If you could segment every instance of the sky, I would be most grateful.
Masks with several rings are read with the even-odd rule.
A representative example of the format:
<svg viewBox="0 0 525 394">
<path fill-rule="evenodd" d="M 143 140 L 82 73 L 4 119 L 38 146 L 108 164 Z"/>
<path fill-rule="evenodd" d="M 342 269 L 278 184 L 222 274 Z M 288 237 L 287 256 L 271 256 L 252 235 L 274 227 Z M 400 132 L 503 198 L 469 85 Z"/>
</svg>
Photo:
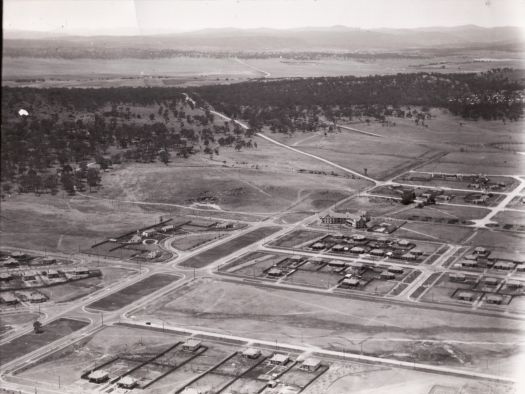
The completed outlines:
<svg viewBox="0 0 525 394">
<path fill-rule="evenodd" d="M 437 26 L 453 26 L 471 24 L 488 27 L 497 26 L 516 26 L 525 27 L 525 0 L 3 0 L 3 25 L 5 30 L 23 30 L 70 34 L 149 34 L 196 30 L 208 28 L 257 28 L 262 27 L 273 28 L 323 27 L 337 25 L 361 28 L 379 28 L 383 27 L 402 28 Z"/>
</svg>

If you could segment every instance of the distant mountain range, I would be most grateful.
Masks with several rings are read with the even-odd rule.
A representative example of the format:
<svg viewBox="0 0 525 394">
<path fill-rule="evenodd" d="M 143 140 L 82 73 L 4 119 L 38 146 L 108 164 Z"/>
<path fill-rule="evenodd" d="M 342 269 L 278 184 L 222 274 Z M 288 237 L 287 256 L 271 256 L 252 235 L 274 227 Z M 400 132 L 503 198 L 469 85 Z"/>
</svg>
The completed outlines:
<svg viewBox="0 0 525 394">
<path fill-rule="evenodd" d="M 410 29 L 383 28 L 377 29 L 359 29 L 342 26 L 301 28 L 284 30 L 263 28 L 259 29 L 210 29 L 179 33 L 135 36 L 131 35 L 91 36 L 76 36 L 20 31 L 4 31 L 4 54 L 9 55 L 17 48 L 75 48 L 129 49 L 154 50 L 239 51 L 259 52 L 273 51 L 396 51 L 431 48 L 487 48 L 519 51 L 525 49 L 525 31 L 517 27 L 499 27 L 487 28 L 471 25 L 453 27 L 433 27 Z"/>
</svg>

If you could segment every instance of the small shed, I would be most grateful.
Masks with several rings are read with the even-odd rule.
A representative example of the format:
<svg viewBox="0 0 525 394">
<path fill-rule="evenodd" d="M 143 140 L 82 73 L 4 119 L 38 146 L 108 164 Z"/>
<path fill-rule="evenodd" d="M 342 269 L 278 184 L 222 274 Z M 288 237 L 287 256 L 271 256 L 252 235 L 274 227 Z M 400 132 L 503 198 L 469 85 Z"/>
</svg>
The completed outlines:
<svg viewBox="0 0 525 394">
<path fill-rule="evenodd" d="M 405 270 L 401 267 L 395 266 L 389 266 L 387 271 L 396 274 L 402 274 L 404 271 Z"/>
<path fill-rule="evenodd" d="M 102 383 L 108 380 L 109 378 L 109 373 L 103 370 L 97 370 L 92 372 L 88 375 L 88 379 L 90 382 L 97 383 Z"/>
<path fill-rule="evenodd" d="M 457 294 L 457 298 L 460 300 L 472 302 L 473 301 L 475 297 L 474 293 L 466 291 L 462 291 Z"/>
<path fill-rule="evenodd" d="M 46 265 L 55 264 L 56 262 L 56 258 L 50 256 L 46 256 L 42 258 L 42 264 Z"/>
<path fill-rule="evenodd" d="M 329 266 L 334 267 L 341 268 L 346 266 L 346 263 L 344 261 L 338 260 L 330 260 L 328 263 Z"/>
<path fill-rule="evenodd" d="M 121 388 L 128 389 L 132 389 L 136 387 L 138 383 L 137 380 L 130 376 L 124 376 L 126 377 L 122 377 L 117 383 L 117 386 Z"/>
<path fill-rule="evenodd" d="M 503 298 L 501 295 L 493 294 L 487 294 L 485 298 L 486 303 L 491 304 L 495 304 L 497 305 L 502 304 L 503 300 Z"/>
<path fill-rule="evenodd" d="M 347 263 L 348 269 L 353 270 L 360 270 L 366 267 L 365 266 L 363 263 L 359 262 L 354 262 L 352 261 Z"/>
<path fill-rule="evenodd" d="M 410 245 L 410 242 L 408 240 L 402 239 L 397 241 L 397 244 L 402 247 L 406 247 Z"/>
<path fill-rule="evenodd" d="M 312 245 L 312 249 L 319 250 L 325 249 L 326 246 L 325 245 L 323 242 L 317 242 Z"/>
<path fill-rule="evenodd" d="M 7 305 L 14 305 L 19 303 L 19 301 L 13 294 L 9 293 L 2 293 L 0 296 L 0 302 Z"/>
<path fill-rule="evenodd" d="M 60 278 L 60 275 L 58 271 L 54 270 L 48 270 L 47 275 L 48 278 L 51 279 L 56 279 Z"/>
<path fill-rule="evenodd" d="M 174 225 L 166 225 L 161 228 L 161 231 L 165 233 L 168 232 L 172 231 L 176 228 L 175 227 Z"/>
<path fill-rule="evenodd" d="M 4 272 L 0 273 L 0 282 L 5 282 L 9 281 L 13 279 L 13 276 L 8 272 Z"/>
<path fill-rule="evenodd" d="M 149 237 L 155 234 L 156 234 L 157 231 L 154 229 L 149 229 L 142 232 L 142 234 L 143 237 Z"/>
<path fill-rule="evenodd" d="M 465 255 L 463 258 L 466 260 L 474 261 L 478 259 L 478 256 L 474 254 L 467 254 L 469 255 Z"/>
<path fill-rule="evenodd" d="M 268 361 L 273 365 L 284 365 L 289 361 L 289 357 L 288 356 L 284 354 L 277 353 L 272 356 L 272 358 Z"/>
<path fill-rule="evenodd" d="M 341 244 L 337 244 L 332 247 L 332 249 L 333 251 L 340 252 L 344 251 L 346 247 L 348 249 L 345 245 Z"/>
<path fill-rule="evenodd" d="M 466 280 L 466 278 L 464 274 L 460 273 L 450 273 L 449 276 L 450 281 L 455 282 L 462 282 Z"/>
<path fill-rule="evenodd" d="M 350 250 L 350 252 L 357 254 L 360 254 L 365 253 L 366 250 L 364 248 L 356 246 L 357 247 L 352 247 Z"/>
<path fill-rule="evenodd" d="M 372 249 L 370 252 L 371 255 L 378 256 L 382 256 L 386 253 L 385 252 L 383 249 L 375 248 L 377 249 Z"/>
<path fill-rule="evenodd" d="M 355 287 L 359 286 L 360 281 L 356 278 L 346 278 L 341 282 L 341 286 L 346 287 Z"/>
<path fill-rule="evenodd" d="M 202 345 L 201 341 L 194 339 L 188 339 L 182 346 L 182 350 L 185 351 L 190 352 L 194 352 L 198 350 L 201 346 Z"/>
<path fill-rule="evenodd" d="M 386 271 L 382 271 L 380 275 L 380 279 L 387 280 L 395 279 L 395 275 L 391 272 Z"/>
<path fill-rule="evenodd" d="M 283 271 L 281 269 L 277 268 L 272 268 L 267 272 L 268 276 L 275 277 L 279 277 L 283 275 Z"/>
<path fill-rule="evenodd" d="M 26 254 L 24 252 L 20 251 L 15 251 L 11 253 L 11 257 L 12 257 L 16 259 L 22 259 L 26 257 Z"/>
<path fill-rule="evenodd" d="M 309 372 L 313 372 L 317 370 L 321 365 L 321 361 L 320 360 L 316 358 L 311 357 L 306 359 L 305 359 L 300 366 L 301 370 Z"/>
<path fill-rule="evenodd" d="M 365 236 L 361 234 L 355 234 L 351 237 L 354 241 L 358 242 L 362 242 L 367 240 L 366 236 Z"/>
<path fill-rule="evenodd" d="M 473 253 L 479 255 L 483 255 L 487 254 L 488 250 L 486 248 L 479 246 L 477 248 L 476 246 L 473 252 Z"/>
<path fill-rule="evenodd" d="M 512 288 L 517 289 L 523 287 L 523 282 L 516 280 L 509 280 L 506 282 L 506 286 L 509 288 Z"/>
<path fill-rule="evenodd" d="M 477 261 L 473 260 L 462 260 L 461 263 L 462 267 L 473 268 L 477 267 L 478 265 Z"/>
<path fill-rule="evenodd" d="M 493 266 L 492 268 L 500 270 L 513 270 L 515 266 L 516 265 L 512 262 L 508 261 L 497 261 Z"/>
<path fill-rule="evenodd" d="M 483 279 L 483 283 L 490 286 L 495 286 L 497 285 L 499 281 L 498 278 L 491 277 L 487 277 Z"/>
<path fill-rule="evenodd" d="M 261 355 L 261 351 L 258 349 L 250 347 L 250 348 L 245 349 L 242 354 L 243 357 L 251 359 L 256 359 Z"/>
<path fill-rule="evenodd" d="M 38 292 L 34 292 L 30 294 L 28 298 L 29 302 L 34 303 L 40 303 L 45 302 L 47 301 L 47 297 L 44 295 Z"/>
<path fill-rule="evenodd" d="M 22 275 L 23 280 L 26 281 L 31 281 L 36 280 L 36 273 L 33 271 L 25 271 Z"/>
</svg>

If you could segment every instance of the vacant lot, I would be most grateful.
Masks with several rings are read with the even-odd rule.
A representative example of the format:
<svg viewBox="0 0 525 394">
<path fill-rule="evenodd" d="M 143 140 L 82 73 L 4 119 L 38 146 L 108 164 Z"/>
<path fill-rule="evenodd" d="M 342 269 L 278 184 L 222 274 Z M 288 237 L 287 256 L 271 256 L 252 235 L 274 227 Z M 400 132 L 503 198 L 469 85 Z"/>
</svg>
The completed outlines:
<svg viewBox="0 0 525 394">
<path fill-rule="evenodd" d="M 395 213 L 392 217 L 400 219 L 406 219 L 420 221 L 429 221 L 438 220 L 442 222 L 450 222 L 450 224 L 459 223 L 475 219 L 479 219 L 485 216 L 489 213 L 489 209 L 481 208 L 446 205 L 438 204 L 440 205 L 434 205 L 426 206 L 423 208 L 414 208 Z"/>
<path fill-rule="evenodd" d="M 262 227 L 237 237 L 224 243 L 207 250 L 182 262 L 181 265 L 186 267 L 201 268 L 206 266 L 213 262 L 249 245 L 266 237 L 280 230 L 280 227 Z"/>
<path fill-rule="evenodd" d="M 190 166 L 175 163 L 165 166 L 130 164 L 114 172 L 112 177 L 103 177 L 104 188 L 96 196 L 123 201 L 145 202 L 180 205 L 192 208 L 208 208 L 210 214 L 223 211 L 251 215 L 264 215 L 286 211 L 301 211 L 318 210 L 332 204 L 345 197 L 350 193 L 364 187 L 366 182 L 351 179 L 341 176 L 321 175 L 295 172 L 302 166 L 301 162 L 295 163 L 295 171 L 291 165 L 293 159 L 283 148 L 276 152 L 273 146 L 270 151 L 278 157 L 285 157 L 291 163 L 286 163 L 283 159 L 272 161 L 259 146 L 257 149 L 248 149 L 255 154 L 262 152 L 264 157 L 258 162 L 249 162 L 243 159 L 241 164 L 232 163 L 224 165 L 221 161 L 205 159 Z M 304 166 L 311 166 L 312 159 L 308 159 Z M 220 148 L 224 150 L 233 148 Z"/>
<path fill-rule="evenodd" d="M 279 238 L 271 244 L 273 246 L 287 248 L 292 248 L 300 245 L 306 242 L 308 242 L 326 235 L 325 233 L 313 231 L 295 230 Z"/>
<path fill-rule="evenodd" d="M 3 313 L 0 318 L 0 337 L 4 335 L 14 327 L 20 326 L 37 320 L 39 315 L 35 313 L 19 312 L 15 312 L 13 313 Z"/>
<path fill-rule="evenodd" d="M 92 335 L 87 337 L 80 341 L 63 349 L 51 354 L 29 368 L 19 373 L 21 377 L 41 382 L 56 384 L 58 375 L 60 375 L 62 385 L 71 385 L 69 392 L 90 392 L 100 386 L 80 380 L 82 373 L 120 354 L 135 355 L 157 353 L 171 346 L 182 339 L 171 334 L 150 330 L 130 328 L 121 326 L 112 326 L 103 329 Z"/>
<path fill-rule="evenodd" d="M 400 229 L 396 230 L 393 234 L 398 237 L 405 237 L 409 238 L 440 242 L 446 242 L 459 243 L 473 233 L 473 229 L 465 227 L 452 226 L 434 223 L 422 223 L 410 222 L 403 225 Z"/>
<path fill-rule="evenodd" d="M 492 175 L 506 175 L 521 174 L 525 165 L 525 156 L 515 153 L 503 151 L 497 151 L 481 152 L 477 151 L 475 152 L 454 152 L 450 153 L 441 159 L 428 165 L 418 168 L 422 171 L 431 171 L 451 173 L 480 173 Z"/>
<path fill-rule="evenodd" d="M 86 249 L 95 243 L 154 223 L 160 214 L 165 216 L 165 212 L 137 205 L 120 205 L 107 201 L 102 201 L 80 197 L 73 198 L 58 196 L 25 194 L 12 196 L 12 198 L 2 202 L 2 219 L 0 226 L 2 233 L 2 245 L 9 246 L 52 251 L 78 252 L 79 249 Z"/>
<path fill-rule="evenodd" d="M 89 308 L 105 311 L 112 311 L 117 310 L 137 300 L 158 290 L 181 278 L 175 275 L 159 274 L 155 274 L 149 277 L 127 287 L 117 292 L 88 305 Z"/>
<path fill-rule="evenodd" d="M 525 211 L 521 212 L 513 211 L 501 211 L 493 217 L 493 220 L 501 224 L 510 224 L 525 225 Z"/>
<path fill-rule="evenodd" d="M 15 339 L 10 342 L 0 346 L 0 364 L 4 364 L 33 351 L 34 351 L 48 344 L 66 336 L 73 332 L 78 330 L 87 325 L 89 322 L 65 318 L 64 317 L 47 324 L 42 327 L 43 332 L 38 334 L 31 332 Z"/>
<path fill-rule="evenodd" d="M 461 312 L 419 308 L 411 305 L 386 302 L 376 302 L 242 284 L 235 284 L 203 279 L 182 291 L 175 291 L 137 311 L 136 315 L 143 319 L 160 318 L 177 325 L 189 325 L 193 327 L 261 339 L 291 343 L 304 343 L 339 350 L 360 351 L 359 342 L 365 340 L 363 347 L 364 352 L 372 355 L 402 358 L 415 356 L 418 361 L 445 364 L 481 369 L 488 358 L 491 363 L 502 361 L 521 353 L 517 346 L 523 333 L 521 321 L 483 316 Z M 430 346 L 424 345 L 429 341 Z"/>
<path fill-rule="evenodd" d="M 221 238 L 227 235 L 223 233 L 219 233 L 213 232 L 215 233 L 191 234 L 178 237 L 172 241 L 171 246 L 177 249 L 185 251 L 193 249 L 197 247 L 202 246 L 208 243 Z"/>
<path fill-rule="evenodd" d="M 472 239 L 468 243 L 468 245 L 477 246 L 484 246 L 490 248 L 505 246 L 508 251 L 525 253 L 525 234 L 521 233 L 515 233 L 503 231 L 493 231 L 484 229 L 480 229 Z"/>
</svg>

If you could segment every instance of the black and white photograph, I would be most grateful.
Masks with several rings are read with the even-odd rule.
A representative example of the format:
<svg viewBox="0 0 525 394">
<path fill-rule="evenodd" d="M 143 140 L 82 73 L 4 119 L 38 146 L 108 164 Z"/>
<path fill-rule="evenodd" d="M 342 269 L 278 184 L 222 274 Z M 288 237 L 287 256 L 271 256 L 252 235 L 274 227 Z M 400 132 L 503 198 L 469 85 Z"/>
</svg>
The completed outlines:
<svg viewBox="0 0 525 394">
<path fill-rule="evenodd" d="M 2 0 L 2 25 L 0 194 L 0 394 L 523 394 L 525 385 L 525 0 Z"/>
</svg>

